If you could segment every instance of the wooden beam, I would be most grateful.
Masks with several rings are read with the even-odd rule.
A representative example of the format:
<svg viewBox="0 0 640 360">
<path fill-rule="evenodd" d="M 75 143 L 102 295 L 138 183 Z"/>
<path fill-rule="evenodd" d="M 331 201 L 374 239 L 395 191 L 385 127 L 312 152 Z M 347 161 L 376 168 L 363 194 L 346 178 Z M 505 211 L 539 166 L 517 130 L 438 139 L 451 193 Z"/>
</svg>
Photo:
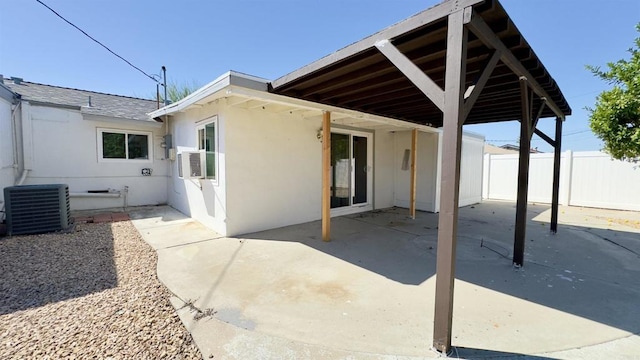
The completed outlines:
<svg viewBox="0 0 640 360">
<path fill-rule="evenodd" d="M 524 251 L 525 243 L 527 215 L 528 186 L 530 151 L 530 143 L 531 139 L 530 128 L 531 121 L 530 116 L 527 78 L 521 76 L 520 80 L 522 109 L 522 118 L 520 124 L 519 165 L 517 193 L 516 215 L 516 219 L 514 239 L 513 264 L 518 267 L 523 266 Z"/>
<path fill-rule="evenodd" d="M 323 241 L 330 241 L 330 186 L 331 164 L 331 135 L 330 112 L 324 110 L 323 114 L 322 127 L 322 237 Z"/>
<path fill-rule="evenodd" d="M 475 103 L 478 98 L 491 75 L 501 57 L 501 50 L 495 50 L 493 54 L 487 63 L 482 73 L 476 82 L 473 86 L 473 89 L 469 95 L 466 99 L 464 105 L 464 119 L 466 120 Z"/>
<path fill-rule="evenodd" d="M 546 98 L 541 98 L 542 102 L 539 110 L 536 116 L 533 120 L 531 127 L 531 132 L 533 135 L 533 131 L 536 130 L 537 124 L 543 113 L 545 108 L 546 102 L 547 101 Z M 532 105 L 533 101 L 533 99 L 531 102 Z"/>
<path fill-rule="evenodd" d="M 413 128 L 411 135 L 411 163 L 410 196 L 410 215 L 413 220 L 416 216 L 416 203 L 417 173 L 416 169 L 417 163 L 417 158 L 416 160 L 417 152 L 418 130 Z"/>
<path fill-rule="evenodd" d="M 444 91 L 428 76 L 417 66 L 397 49 L 389 40 L 382 40 L 375 43 L 376 48 L 395 65 L 396 68 L 400 71 L 421 91 L 442 111 L 444 111 Z"/>
<path fill-rule="evenodd" d="M 557 233 L 558 217 L 559 190 L 560 176 L 561 154 L 562 125 L 562 119 L 558 118 L 556 120 L 555 138 L 554 155 L 553 184 L 552 185 L 552 202 L 551 213 L 550 232 Z"/>
<path fill-rule="evenodd" d="M 493 49 L 501 51 L 501 56 L 500 60 L 512 70 L 516 75 L 528 78 L 529 85 L 532 89 L 539 97 L 543 97 L 547 99 L 548 105 L 557 116 L 564 120 L 565 116 L 562 111 L 552 100 L 552 99 L 528 71 L 498 37 L 478 14 L 474 12 L 470 22 L 467 26 L 484 44 Z"/>
<path fill-rule="evenodd" d="M 544 140 L 550 145 L 554 147 L 556 146 L 556 142 L 547 135 L 538 129 L 536 127 L 533 132 Z"/>
<path fill-rule="evenodd" d="M 438 235 L 436 267 L 436 286 L 434 320 L 433 343 L 434 348 L 445 355 L 451 348 L 454 285 L 459 193 L 461 152 L 462 126 L 464 122 L 464 103 L 463 94 L 466 75 L 466 61 L 467 31 L 464 25 L 464 11 L 458 11 L 448 16 L 448 24 L 445 84 L 445 108 L 443 116 L 442 149 L 442 165 L 440 183 L 440 211 L 438 223 Z"/>
<path fill-rule="evenodd" d="M 310 74 L 319 70 L 333 63 L 356 55 L 374 46 L 377 41 L 385 39 L 393 39 L 418 27 L 425 26 L 440 20 L 446 17 L 451 13 L 456 12 L 465 7 L 469 7 L 483 2 L 486 0 L 459 0 L 455 1 L 445 1 L 406 19 L 379 32 L 341 49 L 330 55 L 322 58 L 316 61 L 273 81 L 271 86 L 275 89 L 281 88 L 285 90 L 287 86 Z"/>
</svg>

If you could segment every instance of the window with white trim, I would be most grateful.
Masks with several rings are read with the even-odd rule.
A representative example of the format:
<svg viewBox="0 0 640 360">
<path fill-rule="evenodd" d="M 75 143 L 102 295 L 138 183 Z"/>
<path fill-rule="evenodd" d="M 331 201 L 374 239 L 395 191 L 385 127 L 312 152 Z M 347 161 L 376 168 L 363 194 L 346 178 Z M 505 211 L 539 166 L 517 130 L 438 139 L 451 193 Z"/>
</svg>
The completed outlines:
<svg viewBox="0 0 640 360">
<path fill-rule="evenodd" d="M 215 180 L 217 179 L 217 158 L 218 154 L 217 139 L 217 115 L 212 118 L 205 120 L 197 126 L 197 138 L 198 150 L 204 150 L 205 158 L 205 178 Z"/>
<path fill-rule="evenodd" d="M 133 161 L 150 162 L 152 158 L 152 146 L 151 141 L 152 137 L 150 132 L 146 132 L 122 130 L 98 128 L 98 134 L 97 138 L 98 144 L 98 161 Z"/>
</svg>

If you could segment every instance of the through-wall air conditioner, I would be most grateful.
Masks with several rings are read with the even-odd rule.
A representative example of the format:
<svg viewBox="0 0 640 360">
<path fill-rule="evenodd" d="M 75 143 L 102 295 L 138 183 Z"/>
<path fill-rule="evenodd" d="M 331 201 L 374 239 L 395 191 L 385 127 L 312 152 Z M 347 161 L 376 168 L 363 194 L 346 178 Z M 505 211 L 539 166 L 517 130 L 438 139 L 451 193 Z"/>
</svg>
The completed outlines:
<svg viewBox="0 0 640 360">
<path fill-rule="evenodd" d="M 179 177 L 186 179 L 200 179 L 205 177 L 205 170 L 206 166 L 205 161 L 205 150 L 198 150 L 196 151 L 183 151 L 177 155 L 177 158 Z"/>
<path fill-rule="evenodd" d="M 30 185 L 16 186 L 4 188 L 4 194 L 6 205 L 6 209 L 7 231 L 8 235 L 33 234 L 64 230 L 70 227 L 72 223 L 70 212 L 69 187 L 65 184 L 53 184 L 49 185 Z"/>
</svg>

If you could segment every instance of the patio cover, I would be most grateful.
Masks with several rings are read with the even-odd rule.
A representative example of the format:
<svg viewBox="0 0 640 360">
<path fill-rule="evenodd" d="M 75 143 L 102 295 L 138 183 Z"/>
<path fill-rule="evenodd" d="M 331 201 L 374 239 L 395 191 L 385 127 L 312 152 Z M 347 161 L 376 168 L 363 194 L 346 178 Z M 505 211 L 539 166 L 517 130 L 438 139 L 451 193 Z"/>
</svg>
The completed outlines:
<svg viewBox="0 0 640 360">
<path fill-rule="evenodd" d="M 513 261 L 518 267 L 523 265 L 530 143 L 534 132 L 555 148 L 551 231 L 556 232 L 562 121 L 572 112 L 560 89 L 497 0 L 448 0 L 273 81 L 269 90 L 273 93 L 434 127 L 443 127 L 441 190 L 437 260 L 436 301 L 433 344 L 438 351 L 447 352 L 451 345 L 451 333 L 459 184 L 461 125 L 516 120 L 521 122 L 517 212 Z M 556 117 L 555 139 L 536 129 L 538 119 L 547 117 Z M 323 118 L 324 137 L 323 141 L 324 171 L 328 173 L 330 114 Z M 323 209 L 323 232 L 329 229 L 328 209 Z"/>
</svg>

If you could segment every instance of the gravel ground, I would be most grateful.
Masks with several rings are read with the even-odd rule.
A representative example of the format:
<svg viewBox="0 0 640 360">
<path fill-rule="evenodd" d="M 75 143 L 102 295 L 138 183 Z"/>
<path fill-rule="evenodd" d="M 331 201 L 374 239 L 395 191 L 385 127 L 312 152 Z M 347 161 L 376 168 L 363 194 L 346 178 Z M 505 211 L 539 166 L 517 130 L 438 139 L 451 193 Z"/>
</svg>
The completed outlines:
<svg viewBox="0 0 640 360">
<path fill-rule="evenodd" d="M 44 359 L 70 358 L 151 359 L 201 359 L 201 355 L 169 302 L 170 294 L 158 280 L 156 274 L 156 253 L 144 242 L 129 221 L 110 224 L 79 224 L 73 233 L 20 236 L 0 239 L 0 359 Z"/>
</svg>

